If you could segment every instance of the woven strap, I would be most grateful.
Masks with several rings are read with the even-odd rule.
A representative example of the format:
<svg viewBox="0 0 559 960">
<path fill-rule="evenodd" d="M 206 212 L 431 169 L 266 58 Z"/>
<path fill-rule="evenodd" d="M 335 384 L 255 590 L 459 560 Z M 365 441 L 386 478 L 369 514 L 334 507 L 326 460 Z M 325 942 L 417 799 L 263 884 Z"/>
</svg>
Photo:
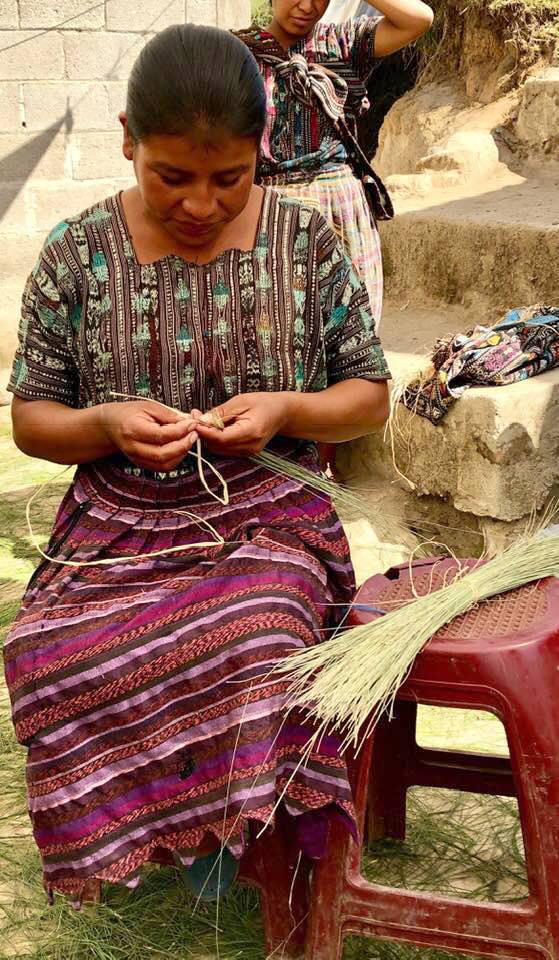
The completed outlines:
<svg viewBox="0 0 559 960">
<path fill-rule="evenodd" d="M 295 54 L 289 59 L 274 64 L 277 76 L 285 80 L 293 96 L 306 105 L 312 107 L 318 105 L 321 110 L 334 124 L 338 124 L 344 117 L 344 109 L 347 92 L 347 84 L 343 79 L 319 65 L 308 63 L 301 54 Z M 262 58 L 276 61 L 273 57 Z"/>
<path fill-rule="evenodd" d="M 348 161 L 357 177 L 364 185 L 367 201 L 375 218 L 383 220 L 393 219 L 394 211 L 388 191 L 376 173 L 361 147 L 345 116 L 345 103 L 348 87 L 344 79 L 322 65 L 309 63 L 300 53 L 287 58 L 273 37 L 263 37 L 258 31 L 250 30 L 238 35 L 261 63 L 266 63 L 274 68 L 276 74 L 286 80 L 293 95 L 309 107 L 316 106 L 329 119 L 347 151 Z"/>
</svg>

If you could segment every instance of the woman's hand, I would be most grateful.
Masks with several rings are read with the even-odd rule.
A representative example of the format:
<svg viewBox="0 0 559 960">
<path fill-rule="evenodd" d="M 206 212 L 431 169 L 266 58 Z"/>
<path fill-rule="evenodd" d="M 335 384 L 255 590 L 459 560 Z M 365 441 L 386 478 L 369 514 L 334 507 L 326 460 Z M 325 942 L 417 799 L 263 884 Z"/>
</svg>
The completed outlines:
<svg viewBox="0 0 559 960">
<path fill-rule="evenodd" d="M 286 392 L 241 394 L 204 415 L 195 409 L 192 413 L 197 433 L 211 451 L 226 456 L 253 456 L 260 452 L 276 434 L 323 443 L 337 443 L 361 437 L 382 427 L 389 414 L 388 388 L 385 381 L 371 382 L 361 379 L 351 379 L 313 393 Z M 213 424 L 214 418 L 225 423 L 223 431 Z"/>
<path fill-rule="evenodd" d="M 260 452 L 276 434 L 281 432 L 289 417 L 294 394 L 281 392 L 259 393 L 241 394 L 214 409 L 214 414 L 225 423 L 223 431 L 213 425 L 212 413 L 202 415 L 201 411 L 193 410 L 193 416 L 196 422 L 196 431 L 211 452 L 228 456 L 253 456 Z"/>
<path fill-rule="evenodd" d="M 175 469 L 189 452 L 196 441 L 197 437 L 194 420 L 189 416 L 182 415 L 152 401 L 147 400 L 122 403 L 108 403 L 98 407 L 100 422 L 108 441 L 139 467 L 156 472 L 167 472 Z"/>
</svg>

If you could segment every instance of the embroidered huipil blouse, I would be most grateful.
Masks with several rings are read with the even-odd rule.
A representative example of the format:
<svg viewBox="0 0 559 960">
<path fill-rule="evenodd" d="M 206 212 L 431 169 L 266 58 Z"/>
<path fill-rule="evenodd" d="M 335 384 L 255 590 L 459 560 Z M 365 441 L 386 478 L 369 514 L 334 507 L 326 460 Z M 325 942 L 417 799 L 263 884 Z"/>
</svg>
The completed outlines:
<svg viewBox="0 0 559 960">
<path fill-rule="evenodd" d="M 278 177 L 289 182 L 311 179 L 320 174 L 335 172 L 347 163 L 347 152 L 336 133 L 330 121 L 315 108 L 302 103 L 290 93 L 286 79 L 277 76 L 272 65 L 259 62 L 266 90 L 268 122 L 262 144 L 258 170 L 259 178 Z M 345 70 L 337 71 L 350 87 L 357 79 L 363 94 L 363 86 L 373 67 L 376 30 L 379 22 L 379 17 L 363 16 L 340 24 L 330 24 L 319 22 L 308 36 L 298 41 L 281 55 L 286 59 L 301 54 L 309 64 L 322 64 L 326 69 L 333 64 L 345 65 Z M 256 31 L 262 39 L 273 40 L 266 31 Z"/>
<path fill-rule="evenodd" d="M 137 261 L 119 195 L 59 224 L 49 236 L 24 292 L 18 348 L 9 389 L 24 399 L 50 399 L 78 408 L 114 400 L 113 392 L 149 397 L 183 410 L 210 408 L 244 391 L 315 391 L 351 377 L 385 381 L 389 374 L 370 311 L 367 293 L 321 213 L 266 189 L 254 250 L 228 250 L 205 265 L 196 265 L 172 254 L 144 266 Z"/>
</svg>

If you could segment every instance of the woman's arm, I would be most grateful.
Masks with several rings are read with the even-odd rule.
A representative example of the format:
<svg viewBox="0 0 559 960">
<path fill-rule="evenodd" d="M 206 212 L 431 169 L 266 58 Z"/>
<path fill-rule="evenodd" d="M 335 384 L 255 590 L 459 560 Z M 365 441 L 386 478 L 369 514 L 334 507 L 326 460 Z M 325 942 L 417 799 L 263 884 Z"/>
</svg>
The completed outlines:
<svg viewBox="0 0 559 960">
<path fill-rule="evenodd" d="M 434 16 L 433 11 L 429 5 L 419 0 L 371 0 L 371 3 L 383 16 L 378 25 L 375 37 L 375 57 L 384 57 L 404 47 L 424 34 L 432 24 Z"/>
<path fill-rule="evenodd" d="M 148 400 L 128 403 L 110 403 L 83 409 L 74 409 L 58 402 L 47 400 L 25 400 L 15 396 L 12 407 L 13 437 L 18 448 L 28 455 L 57 463 L 73 465 L 93 461 L 120 451 L 138 466 L 155 471 L 173 470 L 186 456 L 196 439 L 193 420 Z"/>
<path fill-rule="evenodd" d="M 362 379 L 350 379 L 315 393 L 278 392 L 274 393 L 251 393 L 239 395 L 216 409 L 216 413 L 223 421 L 226 427 L 221 431 L 211 425 L 212 414 L 203 415 L 198 411 L 193 411 L 197 421 L 197 432 L 213 452 L 236 456 L 251 456 L 261 451 L 275 434 L 327 443 L 337 443 L 357 438 L 372 432 L 383 426 L 389 414 L 388 388 L 386 382 L 373 382 Z"/>
<path fill-rule="evenodd" d="M 358 438 L 382 428 L 389 416 L 389 395 L 387 382 L 373 382 L 361 379 L 351 379 L 336 384 L 318 393 L 292 393 L 288 395 L 288 413 L 281 432 L 286 436 L 328 443 L 338 443 Z"/>
</svg>

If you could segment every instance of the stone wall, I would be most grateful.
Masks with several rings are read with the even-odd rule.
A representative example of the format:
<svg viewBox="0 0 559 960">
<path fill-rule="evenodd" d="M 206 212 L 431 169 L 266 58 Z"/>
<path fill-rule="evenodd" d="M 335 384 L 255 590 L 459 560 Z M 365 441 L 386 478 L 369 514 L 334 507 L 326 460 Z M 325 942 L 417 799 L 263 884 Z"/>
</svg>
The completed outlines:
<svg viewBox="0 0 559 960">
<path fill-rule="evenodd" d="M 250 20 L 250 0 L 37 0 L 0 0 L 0 368 L 9 362 L 15 341 L 22 285 L 46 233 L 62 217 L 83 208 L 129 183 L 130 167 L 120 152 L 121 133 L 116 115 L 124 107 L 126 80 L 132 63 L 149 36 L 168 25 L 185 20 L 231 28 L 246 26 Z"/>
</svg>

